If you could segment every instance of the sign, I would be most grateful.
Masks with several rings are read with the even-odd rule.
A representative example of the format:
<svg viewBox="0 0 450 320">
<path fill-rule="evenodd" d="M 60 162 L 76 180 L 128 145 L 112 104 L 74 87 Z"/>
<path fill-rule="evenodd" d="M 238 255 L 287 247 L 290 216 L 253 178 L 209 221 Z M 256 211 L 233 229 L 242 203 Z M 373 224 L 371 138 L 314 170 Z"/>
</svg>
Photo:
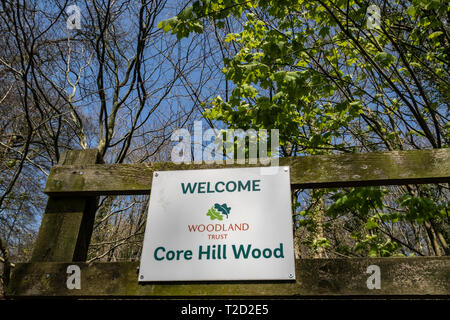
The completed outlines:
<svg viewBox="0 0 450 320">
<path fill-rule="evenodd" d="M 261 174 L 263 168 L 240 168 L 178 171 L 162 171 L 154 173 L 138 281 L 184 281 L 227 280 L 295 280 L 295 270 L 289 167 L 277 167 L 276 173 L 268 175 Z"/>
</svg>

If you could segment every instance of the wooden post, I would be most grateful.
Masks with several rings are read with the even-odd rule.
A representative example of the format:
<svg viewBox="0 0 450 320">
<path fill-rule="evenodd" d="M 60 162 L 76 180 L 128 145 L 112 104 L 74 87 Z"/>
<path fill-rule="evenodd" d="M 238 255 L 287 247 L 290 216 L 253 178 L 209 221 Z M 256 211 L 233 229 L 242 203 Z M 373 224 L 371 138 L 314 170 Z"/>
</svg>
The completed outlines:
<svg viewBox="0 0 450 320">
<path fill-rule="evenodd" d="M 86 261 L 87 253 L 91 237 L 98 200 L 98 197 L 49 197 L 46 208 L 35 244 L 31 260 L 33 262 L 59 262 Z M 73 150 L 63 153 L 58 165 L 80 165 L 101 163 L 101 160 L 97 149 L 90 149 L 86 150 Z M 77 183 L 83 184 L 84 171 L 79 171 L 76 175 Z"/>
</svg>

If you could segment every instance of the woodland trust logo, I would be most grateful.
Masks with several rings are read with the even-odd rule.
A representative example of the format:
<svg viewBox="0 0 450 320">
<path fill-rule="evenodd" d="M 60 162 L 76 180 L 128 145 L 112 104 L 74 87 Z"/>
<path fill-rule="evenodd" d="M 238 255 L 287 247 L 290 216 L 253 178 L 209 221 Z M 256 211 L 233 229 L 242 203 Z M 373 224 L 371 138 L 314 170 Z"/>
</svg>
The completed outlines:
<svg viewBox="0 0 450 320">
<path fill-rule="evenodd" d="M 203 224 L 197 224 L 187 225 L 188 232 L 193 232 L 206 233 L 208 240 L 222 240 L 227 239 L 230 235 L 230 233 L 237 232 L 244 232 L 249 230 L 250 226 L 247 222 L 233 223 L 224 223 L 224 217 L 228 218 L 231 211 L 231 207 L 226 204 L 215 203 L 207 212 L 206 214 L 210 219 L 211 221 L 215 221 L 215 223 Z"/>
<path fill-rule="evenodd" d="M 227 220 L 231 209 L 231 207 L 228 207 L 225 203 L 223 204 L 215 203 L 213 207 L 210 208 L 206 214 L 206 215 L 210 217 L 211 220 L 217 220 L 221 221 L 223 220 L 223 216 L 226 216 Z"/>
</svg>

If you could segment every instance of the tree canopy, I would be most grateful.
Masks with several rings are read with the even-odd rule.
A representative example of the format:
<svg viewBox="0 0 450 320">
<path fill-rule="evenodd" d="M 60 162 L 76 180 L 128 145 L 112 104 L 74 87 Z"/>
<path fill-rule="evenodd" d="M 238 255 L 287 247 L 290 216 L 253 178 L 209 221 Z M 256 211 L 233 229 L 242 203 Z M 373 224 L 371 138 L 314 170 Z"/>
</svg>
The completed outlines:
<svg viewBox="0 0 450 320">
<path fill-rule="evenodd" d="M 284 156 L 389 150 L 401 150 L 449 147 L 450 132 L 449 111 L 450 85 L 449 70 L 450 36 L 448 24 L 450 9 L 446 1 L 432 0 L 394 1 L 389 0 L 372 2 L 347 0 L 327 1 L 241 1 L 237 0 L 195 2 L 174 17 L 159 23 L 159 27 L 182 38 L 194 33 L 202 33 L 206 24 L 224 32 L 223 43 L 235 47 L 235 53 L 223 58 L 223 73 L 232 86 L 225 94 L 205 103 L 207 107 L 204 115 L 207 119 L 219 121 L 232 128 L 279 128 L 281 147 Z M 334 250 L 342 254 L 347 254 L 362 251 L 374 256 L 398 253 L 400 247 L 405 254 L 424 254 L 421 241 L 431 241 L 430 250 L 439 255 L 448 250 L 448 186 L 408 186 L 403 188 L 372 188 L 313 191 L 309 207 L 298 209 L 298 225 L 308 227 L 316 236 L 308 243 L 313 247 L 328 247 L 331 240 L 323 236 L 323 227 L 332 225 L 326 222 L 341 217 L 350 237 L 358 241 L 351 250 L 339 240 L 334 241 Z M 380 11 L 379 22 L 375 27 L 367 22 L 370 17 L 369 6 L 375 3 Z M 424 237 L 418 236 L 421 226 L 427 231 Z M 230 32 L 230 24 L 238 31 Z M 413 236 L 397 236 L 402 232 Z"/>
</svg>

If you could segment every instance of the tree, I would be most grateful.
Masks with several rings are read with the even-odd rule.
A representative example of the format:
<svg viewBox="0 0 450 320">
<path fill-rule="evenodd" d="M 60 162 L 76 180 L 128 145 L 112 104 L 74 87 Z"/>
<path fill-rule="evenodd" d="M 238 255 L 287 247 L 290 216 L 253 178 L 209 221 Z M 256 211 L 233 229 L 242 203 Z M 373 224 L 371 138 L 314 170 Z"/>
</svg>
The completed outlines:
<svg viewBox="0 0 450 320">
<path fill-rule="evenodd" d="M 54 99 L 54 94 L 46 84 L 39 81 L 38 68 L 43 60 L 50 65 L 54 60 L 51 49 L 43 45 L 63 11 L 54 11 L 44 15 L 36 14 L 43 11 L 48 4 L 44 2 L 39 6 L 34 2 L 2 1 L 0 5 L 1 36 L 0 63 L 0 116 L 0 237 L 4 239 L 4 245 L 10 249 L 11 259 L 22 259 L 27 256 L 34 236 L 35 220 L 38 210 L 43 207 L 44 195 L 35 192 L 41 185 L 48 172 L 50 166 L 55 160 L 60 143 L 70 145 L 70 137 L 67 128 L 61 120 L 64 109 L 59 100 Z"/>
<path fill-rule="evenodd" d="M 449 146 L 449 38 L 448 20 L 450 9 L 445 1 L 377 1 L 381 14 L 380 24 L 374 28 L 367 27 L 369 1 L 229 1 L 197 1 L 174 17 L 160 23 L 160 28 L 181 38 L 202 30 L 211 20 L 219 28 L 224 27 L 226 19 L 234 17 L 243 23 L 240 31 L 226 34 L 224 41 L 233 44 L 240 49 L 235 55 L 224 58 L 223 75 L 234 84 L 230 94 L 224 99 L 219 96 L 209 102 L 209 108 L 203 113 L 206 118 L 222 122 L 231 128 L 279 129 L 282 154 L 286 156 L 347 152 L 440 148 Z M 321 246 L 338 255 L 360 255 L 383 256 L 395 254 L 441 255 L 448 254 L 448 185 L 436 185 L 387 188 L 367 188 L 343 190 L 327 190 L 309 194 L 309 205 L 298 208 L 298 227 L 314 226 L 318 236 L 309 241 L 310 246 Z M 321 230 L 331 230 L 332 221 L 342 223 L 341 231 L 345 236 L 323 238 Z M 314 218 L 326 212 L 328 221 Z M 348 238 L 355 240 L 349 244 Z"/>
<path fill-rule="evenodd" d="M 183 41 L 168 37 L 156 26 L 156 22 L 173 9 L 164 0 L 150 1 L 78 1 L 81 17 L 81 29 L 67 30 L 69 1 L 6 0 L 0 2 L 1 39 L 0 54 L 0 220 L 0 235 L 10 249 L 12 261 L 27 260 L 40 216 L 44 210 L 45 195 L 35 190 L 43 190 L 50 167 L 56 164 L 64 150 L 76 148 L 98 148 L 105 162 L 112 163 L 155 161 L 168 160 L 169 139 L 173 129 L 189 124 L 199 112 L 199 100 L 207 96 L 203 86 L 215 72 L 210 72 L 199 78 L 189 75 L 207 69 L 203 56 L 207 49 L 199 37 Z M 139 233 L 139 223 L 123 227 L 112 213 L 117 211 L 113 205 L 123 205 L 124 198 L 100 198 L 101 209 L 97 215 L 97 221 L 103 221 L 96 230 L 97 242 L 122 242 L 122 235 L 128 231 Z M 121 228 L 115 237 L 105 235 L 103 229 L 108 224 L 113 224 L 113 229 Z M 125 211 L 116 213 L 131 216 L 140 211 L 124 204 Z M 139 207 L 141 199 L 126 198 Z M 98 255 L 102 255 L 108 247 L 99 248 Z"/>
</svg>

